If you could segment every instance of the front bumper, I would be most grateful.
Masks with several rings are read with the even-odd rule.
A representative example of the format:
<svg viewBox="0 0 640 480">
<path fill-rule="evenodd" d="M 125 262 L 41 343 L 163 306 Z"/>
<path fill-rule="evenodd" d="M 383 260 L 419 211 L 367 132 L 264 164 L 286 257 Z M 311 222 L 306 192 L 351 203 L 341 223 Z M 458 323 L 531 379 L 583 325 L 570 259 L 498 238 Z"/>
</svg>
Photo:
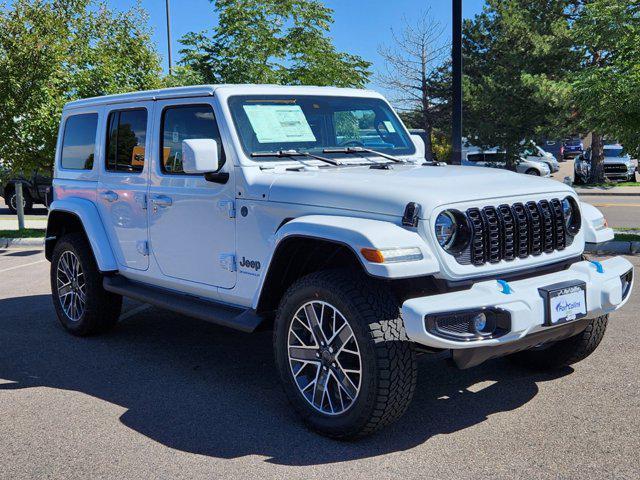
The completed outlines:
<svg viewBox="0 0 640 480">
<path fill-rule="evenodd" d="M 579 324 L 580 320 L 555 326 L 544 326 L 546 304 L 539 292 L 540 288 L 564 282 L 584 282 L 586 286 L 586 296 L 587 318 L 592 318 L 618 310 L 629 298 L 633 285 L 628 289 L 623 299 L 621 276 L 633 269 L 632 263 L 622 257 L 616 257 L 601 262 L 602 272 L 591 262 L 583 261 L 572 264 L 567 270 L 525 279 L 509 282 L 510 292 L 504 293 L 505 287 L 493 279 L 477 283 L 467 290 L 410 299 L 402 304 L 402 313 L 407 335 L 413 342 L 434 348 L 445 349 L 466 349 L 482 347 L 500 347 L 512 343 L 521 341 L 528 336 L 557 329 L 567 330 L 568 325 Z M 485 308 L 493 308 L 510 314 L 510 326 L 508 332 L 496 338 L 461 340 L 441 337 L 428 330 L 425 319 L 429 315 L 475 310 Z"/>
</svg>

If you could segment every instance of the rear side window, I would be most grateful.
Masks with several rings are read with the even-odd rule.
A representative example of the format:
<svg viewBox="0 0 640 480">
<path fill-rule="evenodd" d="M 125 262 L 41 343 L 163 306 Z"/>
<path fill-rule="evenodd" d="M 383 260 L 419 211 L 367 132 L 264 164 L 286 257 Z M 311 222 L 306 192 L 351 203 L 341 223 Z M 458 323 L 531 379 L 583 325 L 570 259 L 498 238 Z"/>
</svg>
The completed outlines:
<svg viewBox="0 0 640 480">
<path fill-rule="evenodd" d="M 182 142 L 187 139 L 214 139 L 218 145 L 218 154 L 221 167 L 224 163 L 224 155 L 219 130 L 215 119 L 213 110 L 210 105 L 184 105 L 182 106 L 168 107 L 163 111 L 161 133 L 161 171 L 166 174 L 184 174 L 182 159 Z"/>
<path fill-rule="evenodd" d="M 61 167 L 64 169 L 77 170 L 91 170 L 93 166 L 98 116 L 95 112 L 88 114 L 81 114 L 69 116 L 65 123 L 61 157 Z"/>
<path fill-rule="evenodd" d="M 483 161 L 484 157 L 484 155 L 482 154 L 470 154 L 467 156 L 467 160 L 471 162 L 479 162 Z"/>
<path fill-rule="evenodd" d="M 108 130 L 106 152 L 106 168 L 109 171 L 141 173 L 144 167 L 147 120 L 147 109 L 129 109 L 131 110 L 111 111 L 108 118 Z"/>
</svg>

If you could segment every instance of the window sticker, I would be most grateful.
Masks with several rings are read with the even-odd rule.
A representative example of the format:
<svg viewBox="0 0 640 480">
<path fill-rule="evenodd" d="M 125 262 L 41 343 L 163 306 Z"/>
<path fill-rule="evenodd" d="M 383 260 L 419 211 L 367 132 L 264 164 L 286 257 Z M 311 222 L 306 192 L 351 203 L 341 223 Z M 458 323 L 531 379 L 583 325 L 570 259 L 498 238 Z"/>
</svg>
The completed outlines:
<svg viewBox="0 0 640 480">
<path fill-rule="evenodd" d="M 396 131 L 391 121 L 387 120 L 383 121 L 383 122 L 386 128 L 389 133 L 396 133 Z"/>
<path fill-rule="evenodd" d="M 316 139 L 302 110 L 299 105 L 244 105 L 243 107 L 249 119 L 251 125 L 257 137 L 258 142 L 263 143 L 306 142 L 315 142 Z"/>
</svg>

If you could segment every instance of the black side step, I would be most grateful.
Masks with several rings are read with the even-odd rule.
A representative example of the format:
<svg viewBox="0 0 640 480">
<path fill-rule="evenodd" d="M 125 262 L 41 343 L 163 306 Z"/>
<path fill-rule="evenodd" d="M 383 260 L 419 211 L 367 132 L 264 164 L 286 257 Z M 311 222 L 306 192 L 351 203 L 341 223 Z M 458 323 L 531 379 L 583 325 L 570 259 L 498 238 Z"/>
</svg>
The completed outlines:
<svg viewBox="0 0 640 480">
<path fill-rule="evenodd" d="M 230 306 L 161 288 L 147 285 L 129 280 L 120 275 L 104 277 L 103 284 L 104 289 L 111 292 L 181 314 L 209 322 L 250 333 L 254 331 L 263 320 L 253 309 L 245 309 Z"/>
</svg>

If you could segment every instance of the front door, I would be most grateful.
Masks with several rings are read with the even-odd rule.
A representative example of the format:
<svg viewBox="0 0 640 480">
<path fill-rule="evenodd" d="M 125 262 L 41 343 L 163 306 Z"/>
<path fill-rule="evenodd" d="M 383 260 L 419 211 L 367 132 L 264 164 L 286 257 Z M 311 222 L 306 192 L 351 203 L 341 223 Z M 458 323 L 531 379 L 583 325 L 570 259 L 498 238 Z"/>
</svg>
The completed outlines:
<svg viewBox="0 0 640 480">
<path fill-rule="evenodd" d="M 126 109 L 113 106 L 105 109 L 106 122 L 102 122 L 105 138 L 102 164 L 100 170 L 100 181 L 97 190 L 99 210 L 119 264 L 125 267 L 141 270 L 145 270 L 149 268 L 146 199 L 148 185 L 149 159 L 148 153 L 151 145 L 151 132 L 150 128 L 153 111 L 153 102 L 141 102 L 127 105 Z"/>
<path fill-rule="evenodd" d="M 235 252 L 235 234 L 233 169 L 224 164 L 225 154 L 211 99 L 201 99 L 181 100 L 180 104 L 168 100 L 157 102 L 154 123 L 154 154 L 158 160 L 152 167 L 149 194 L 149 226 L 151 251 L 164 276 L 225 288 L 233 288 L 236 280 L 234 256 Z M 213 139 L 218 143 L 221 168 L 232 176 L 224 184 L 207 181 L 203 175 L 186 175 L 182 168 L 182 142 L 187 139 L 198 139 L 202 138 Z"/>
</svg>

